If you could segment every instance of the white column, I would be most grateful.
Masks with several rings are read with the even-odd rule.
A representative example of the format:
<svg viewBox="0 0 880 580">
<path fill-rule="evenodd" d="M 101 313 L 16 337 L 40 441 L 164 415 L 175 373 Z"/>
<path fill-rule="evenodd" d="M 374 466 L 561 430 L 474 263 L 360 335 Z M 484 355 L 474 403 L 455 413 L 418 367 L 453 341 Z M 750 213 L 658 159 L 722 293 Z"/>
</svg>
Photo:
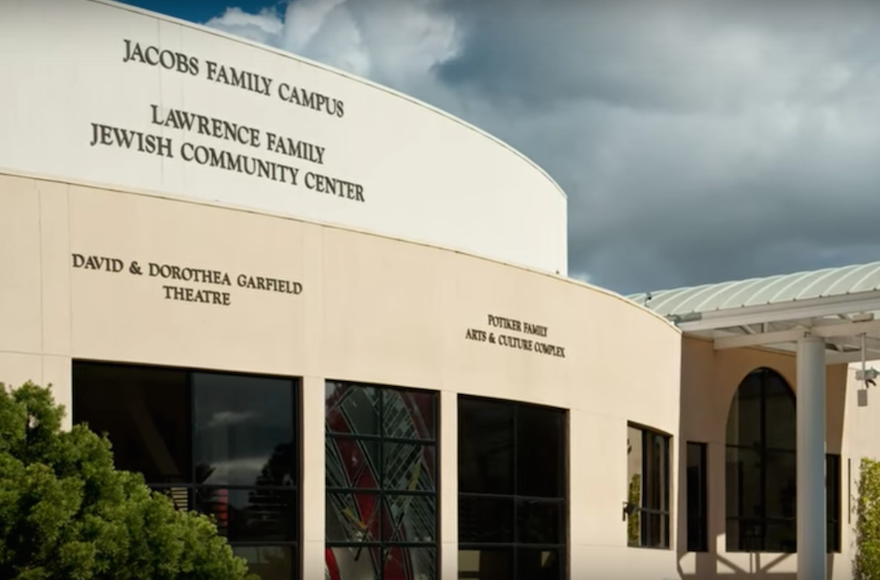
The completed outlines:
<svg viewBox="0 0 880 580">
<path fill-rule="evenodd" d="M 808 336 L 799 340 L 797 350 L 797 394 L 796 398 L 797 424 L 797 580 L 826 580 L 826 533 L 825 456 L 825 341 L 821 338 Z"/>
<path fill-rule="evenodd" d="M 441 493 L 439 518 L 440 528 L 440 580 L 459 580 L 458 483 L 458 394 L 450 390 L 440 391 L 439 399 L 440 409 L 439 450 L 440 478 L 439 493 Z"/>
<path fill-rule="evenodd" d="M 325 570 L 325 431 L 325 381 L 322 377 L 304 376 L 302 386 L 302 465 L 301 473 L 303 506 L 302 520 L 302 578 L 324 578 Z"/>
</svg>

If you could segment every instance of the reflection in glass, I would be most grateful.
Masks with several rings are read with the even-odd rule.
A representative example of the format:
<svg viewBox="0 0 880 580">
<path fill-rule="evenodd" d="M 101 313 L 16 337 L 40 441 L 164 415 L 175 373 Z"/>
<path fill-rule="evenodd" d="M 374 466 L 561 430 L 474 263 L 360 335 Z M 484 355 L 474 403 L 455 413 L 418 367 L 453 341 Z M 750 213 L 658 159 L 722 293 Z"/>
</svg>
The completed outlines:
<svg viewBox="0 0 880 580">
<path fill-rule="evenodd" d="M 294 551 L 290 546 L 232 546 L 233 553 L 237 556 L 246 559 L 248 563 L 249 572 L 257 575 L 262 580 L 292 580 L 293 576 L 292 571 L 296 569 L 294 560 L 295 556 Z"/>
<path fill-rule="evenodd" d="M 297 515 L 295 494 L 288 490 L 252 489 L 197 488 L 194 497 L 194 509 L 202 513 L 214 516 L 220 533 L 232 541 L 295 541 L 295 524 Z"/>
<path fill-rule="evenodd" d="M 632 426 L 628 426 L 627 447 L 627 501 L 633 511 L 627 516 L 627 541 L 629 546 L 642 546 L 641 519 L 641 513 L 639 509 L 642 505 L 643 497 L 643 464 L 644 460 L 642 431 Z"/>
<path fill-rule="evenodd" d="M 646 498 L 647 504 L 653 509 L 666 512 L 669 508 L 669 500 L 667 476 L 668 470 L 668 438 L 657 433 L 648 433 L 646 437 L 651 445 L 645 481 Z"/>
<path fill-rule="evenodd" d="M 294 474 L 290 447 L 294 440 L 293 423 L 293 395 L 289 381 L 278 379 L 202 373 L 195 373 L 193 377 L 194 415 L 194 445 L 199 483 L 226 485 L 248 485 L 267 484 L 292 486 Z M 266 470 L 271 461 L 272 467 Z"/>
<path fill-rule="evenodd" d="M 190 404 L 187 372 L 173 369 L 75 361 L 72 368 L 73 390 L 73 420 L 74 424 L 87 423 L 94 432 L 106 433 L 113 446 L 114 462 L 117 469 L 141 473 L 148 483 L 167 483 L 188 482 L 191 476 L 190 447 Z"/>
<path fill-rule="evenodd" d="M 290 580 L 299 576 L 298 551 L 300 507 L 298 488 L 299 443 L 296 439 L 298 416 L 295 411 L 298 381 L 294 379 L 198 372 L 180 369 L 73 361 L 74 422 L 88 422 L 92 428 L 108 432 L 118 468 L 142 473 L 149 487 L 168 496 L 178 510 L 192 509 L 213 516 L 221 534 L 227 538 L 234 551 L 249 560 L 251 570 L 266 580 Z"/>
<path fill-rule="evenodd" d="M 458 556 L 459 580 L 507 580 L 515 578 L 514 569 L 514 548 L 485 548 L 477 550 L 460 550 Z"/>
<path fill-rule="evenodd" d="M 564 567 L 561 558 L 561 551 L 535 548 L 518 548 L 516 555 L 516 563 L 519 577 L 530 580 L 562 580 Z"/>
</svg>

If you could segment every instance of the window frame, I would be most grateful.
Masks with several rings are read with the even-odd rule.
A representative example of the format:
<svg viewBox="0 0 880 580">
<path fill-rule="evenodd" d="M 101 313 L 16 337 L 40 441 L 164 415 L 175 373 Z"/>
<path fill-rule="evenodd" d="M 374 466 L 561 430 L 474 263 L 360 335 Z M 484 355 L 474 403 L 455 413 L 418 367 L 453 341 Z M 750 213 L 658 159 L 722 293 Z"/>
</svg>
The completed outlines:
<svg viewBox="0 0 880 580">
<path fill-rule="evenodd" d="M 324 442 L 325 454 L 328 440 L 339 441 L 364 441 L 378 443 L 380 479 L 384 480 L 385 458 L 385 443 L 416 445 L 433 448 L 434 490 L 403 490 L 386 488 L 381 480 L 374 489 L 344 486 L 327 485 L 327 471 L 325 466 L 324 489 L 325 502 L 327 512 L 333 509 L 330 496 L 352 496 L 369 495 L 377 498 L 378 507 L 374 508 L 378 514 L 380 531 L 378 541 L 330 540 L 327 536 L 327 528 L 325 523 L 324 543 L 327 551 L 337 548 L 376 551 L 383 554 L 394 549 L 432 549 L 434 556 L 434 567 L 438 580 L 441 576 L 440 533 L 441 496 L 440 487 L 440 392 L 427 389 L 353 381 L 326 379 L 324 383 L 325 392 L 329 385 L 372 389 L 383 394 L 378 397 L 378 434 L 330 432 L 327 427 L 327 413 L 326 402 L 324 409 Z M 387 497 L 422 497 L 433 498 L 435 515 L 433 529 L 433 543 L 386 540 L 382 538 L 382 523 Z M 434 438 L 422 439 L 404 438 L 385 435 L 384 415 L 385 399 L 384 393 L 389 391 L 417 393 L 431 396 L 433 400 L 432 420 L 434 427 Z M 376 580 L 384 578 L 384 567 L 376 573 Z"/>
<path fill-rule="evenodd" d="M 640 466 L 640 500 L 638 505 L 630 504 L 628 495 L 626 502 L 627 509 L 625 513 L 629 519 L 636 514 L 639 518 L 639 530 L 638 543 L 633 543 L 627 537 L 627 546 L 631 548 L 645 549 L 668 550 L 672 549 L 671 526 L 671 504 L 672 492 L 671 485 L 672 435 L 652 427 L 633 422 L 627 422 L 627 430 L 636 430 L 641 434 L 642 456 Z M 652 442 L 658 439 L 663 442 L 663 449 L 665 456 L 661 458 L 663 463 L 660 486 L 665 492 L 665 497 L 661 499 L 661 507 L 646 506 L 649 494 L 645 492 L 650 484 L 646 475 L 649 471 L 649 462 L 654 456 Z M 659 516 L 661 524 L 660 533 L 661 539 L 656 543 L 650 542 L 647 520 L 644 515 Z M 631 480 L 627 472 L 627 491 Z M 659 482 L 651 482 L 652 486 L 657 486 Z M 662 507 L 663 502 L 667 507 Z"/>
<path fill-rule="evenodd" d="M 186 509 L 198 512 L 196 497 L 198 490 L 213 491 L 217 490 L 286 492 L 290 493 L 295 517 L 290 522 L 289 539 L 270 539 L 226 540 L 231 548 L 244 547 L 281 547 L 290 549 L 292 561 L 291 578 L 301 579 L 303 568 L 302 539 L 303 535 L 303 498 L 302 494 L 303 454 L 302 387 L 303 381 L 301 377 L 217 370 L 184 366 L 115 362 L 81 358 L 74 358 L 71 363 L 71 394 L 73 411 L 71 417 L 75 421 L 75 409 L 76 391 L 75 370 L 76 366 L 106 369 L 126 369 L 134 373 L 156 371 L 173 371 L 185 375 L 187 414 L 186 436 L 188 471 L 186 481 L 174 482 L 144 481 L 151 490 L 169 497 L 176 509 L 180 509 L 177 500 L 168 493 L 174 490 L 185 490 Z M 291 392 L 291 413 L 293 442 L 292 481 L 290 486 L 267 485 L 241 485 L 197 484 L 195 441 L 196 390 L 194 377 L 200 375 L 218 375 L 248 379 L 273 379 L 287 382 Z M 211 513 L 201 512 L 211 517 Z"/>
<path fill-rule="evenodd" d="M 520 550 L 540 550 L 555 551 L 559 556 L 561 578 L 568 578 L 569 573 L 570 487 L 569 483 L 570 431 L 570 412 L 564 408 L 505 399 L 472 395 L 458 394 L 456 403 L 460 422 L 462 402 L 473 401 L 507 406 L 512 409 L 511 471 L 513 480 L 512 493 L 463 492 L 459 490 L 457 494 L 460 505 L 462 499 L 484 499 L 509 501 L 512 505 L 512 541 L 500 542 L 478 542 L 462 540 L 460 526 L 458 540 L 458 552 L 477 552 L 497 550 L 510 553 L 513 576 L 508 580 L 518 580 L 520 572 L 519 555 Z M 519 411 L 523 408 L 538 408 L 558 413 L 560 421 L 560 474 L 561 497 L 526 496 L 518 494 L 519 454 Z M 532 502 L 558 505 L 559 518 L 559 543 L 531 543 L 519 541 L 519 505 L 526 502 Z M 459 435 L 459 447 L 463 443 Z M 461 512 L 459 508 L 458 518 L 460 522 Z"/>
</svg>

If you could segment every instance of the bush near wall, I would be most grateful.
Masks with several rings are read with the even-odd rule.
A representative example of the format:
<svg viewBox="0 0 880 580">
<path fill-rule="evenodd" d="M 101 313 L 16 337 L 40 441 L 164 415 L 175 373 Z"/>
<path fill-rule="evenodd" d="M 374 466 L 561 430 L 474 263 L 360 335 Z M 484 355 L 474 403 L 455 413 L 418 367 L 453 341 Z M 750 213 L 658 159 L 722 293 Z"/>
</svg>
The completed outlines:
<svg viewBox="0 0 880 580">
<path fill-rule="evenodd" d="M 639 509 L 641 506 L 641 477 L 638 473 L 631 477 L 628 495 L 628 501 L 630 505 L 635 506 L 636 510 L 629 515 L 627 524 L 628 544 L 632 546 L 639 546 L 640 536 L 640 513 Z"/>
<path fill-rule="evenodd" d="M 170 499 L 147 488 L 141 475 L 115 470 L 109 441 L 80 424 L 65 432 L 60 428 L 65 408 L 55 404 L 50 389 L 28 383 L 12 391 L 0 382 L 0 578 L 8 580 L 256 580 L 256 576 L 248 576 L 245 560 L 235 557 L 225 539 L 219 536 L 211 520 L 194 512 L 176 511 Z"/>
<path fill-rule="evenodd" d="M 856 553 L 854 565 L 854 577 L 858 580 L 880 580 L 880 462 L 866 458 L 862 458 L 860 466 L 860 475 L 858 487 L 856 530 Z"/>
</svg>

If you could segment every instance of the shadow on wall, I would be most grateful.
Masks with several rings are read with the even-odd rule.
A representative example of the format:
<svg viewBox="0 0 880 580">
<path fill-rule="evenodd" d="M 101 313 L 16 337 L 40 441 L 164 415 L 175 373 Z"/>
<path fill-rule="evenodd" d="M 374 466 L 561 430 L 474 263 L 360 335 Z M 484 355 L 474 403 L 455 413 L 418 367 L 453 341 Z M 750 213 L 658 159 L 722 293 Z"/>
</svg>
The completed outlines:
<svg viewBox="0 0 880 580">
<path fill-rule="evenodd" d="M 702 383 L 702 389 L 713 389 L 710 394 L 686 393 L 698 389 L 698 384 L 683 385 L 679 450 L 679 478 L 677 526 L 677 571 L 682 580 L 744 580 L 749 579 L 796 580 L 796 555 L 793 550 L 796 533 L 794 522 L 796 463 L 796 408 L 795 393 L 779 373 L 764 367 L 755 369 L 744 377 L 731 378 L 728 389 L 722 376 L 714 385 Z M 843 405 L 829 399 L 846 400 L 844 387 L 840 392 L 829 392 L 828 453 L 839 453 L 842 436 Z M 694 427 L 686 414 L 696 408 L 713 415 L 709 428 Z M 847 552 L 828 555 L 827 578 L 834 578 L 834 560 L 851 557 Z M 690 450 L 701 448 L 709 450 L 695 461 Z M 689 538 L 688 523 L 702 529 Z M 712 380 L 712 373 L 702 376 L 703 381 Z M 846 522 L 841 512 L 835 521 Z M 688 363 L 683 354 L 682 369 Z M 717 401 L 718 396 L 726 398 L 724 402 Z M 687 490 L 689 484 L 699 490 Z M 737 535 L 728 539 L 728 532 Z M 728 545 L 736 549 L 727 552 Z"/>
<path fill-rule="evenodd" d="M 760 579 L 775 580 L 797 580 L 797 573 L 788 571 L 780 572 L 775 570 L 780 567 L 791 569 L 795 566 L 796 554 L 778 554 L 750 553 L 736 554 L 748 557 L 748 565 L 744 566 L 740 563 L 733 563 L 726 554 L 717 554 L 713 551 L 700 553 L 689 553 L 679 550 L 678 571 L 679 575 L 683 580 L 700 579 L 698 580 L 721 578 L 732 580 Z M 834 555 L 829 555 L 827 559 L 827 578 L 834 578 Z M 682 564 L 685 558 L 694 558 L 686 573 Z"/>
</svg>

